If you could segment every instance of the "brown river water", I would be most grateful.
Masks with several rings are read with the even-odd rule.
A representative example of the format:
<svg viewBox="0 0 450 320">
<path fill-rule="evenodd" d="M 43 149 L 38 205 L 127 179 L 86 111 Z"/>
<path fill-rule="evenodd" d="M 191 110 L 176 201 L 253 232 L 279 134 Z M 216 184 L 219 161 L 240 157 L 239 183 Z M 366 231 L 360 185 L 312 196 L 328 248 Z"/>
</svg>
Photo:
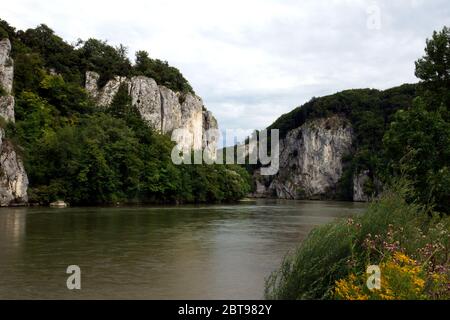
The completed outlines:
<svg viewBox="0 0 450 320">
<path fill-rule="evenodd" d="M 231 205 L 178 206 L 156 207 L 124 207 L 114 208 L 100 207 L 56 209 L 52 208 L 0 208 L 0 299 L 217 299 L 263 299 L 265 279 L 279 266 L 284 256 L 296 248 L 313 227 L 363 211 L 366 204 L 346 202 L 290 201 L 262 199 Z M 68 290 L 66 284 L 67 277 L 66 270 L 69 265 L 78 265 L 81 270 L 81 290 Z"/>
</svg>

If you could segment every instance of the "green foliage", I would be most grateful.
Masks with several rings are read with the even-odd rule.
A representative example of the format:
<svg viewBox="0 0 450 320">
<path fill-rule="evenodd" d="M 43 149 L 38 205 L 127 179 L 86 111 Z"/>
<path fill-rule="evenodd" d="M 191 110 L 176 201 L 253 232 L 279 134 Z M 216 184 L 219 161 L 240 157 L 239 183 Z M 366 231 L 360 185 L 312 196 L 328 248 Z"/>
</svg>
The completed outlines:
<svg viewBox="0 0 450 320">
<path fill-rule="evenodd" d="M 53 75 L 43 74 L 43 77 L 40 83 L 39 93 L 43 97 L 52 105 L 57 106 L 58 111 L 60 112 L 62 116 L 69 116 L 89 113 L 93 111 L 93 104 L 89 99 L 85 90 L 76 84 L 65 81 L 61 75 Z"/>
<path fill-rule="evenodd" d="M 33 136 L 37 138 L 37 142 L 29 144 L 26 164 L 29 171 L 32 188 L 32 201 L 45 203 L 59 198 L 63 198 L 73 204 L 95 204 L 121 202 L 201 202 L 234 201 L 243 197 L 249 189 L 248 180 L 244 179 L 246 172 L 238 168 L 228 168 L 224 166 L 194 165 L 177 166 L 172 163 L 170 154 L 173 144 L 167 136 L 156 134 L 147 128 L 145 132 L 129 126 L 132 122 L 116 118 L 111 115 L 98 112 L 92 115 L 83 116 L 78 125 L 68 125 L 35 132 Z M 18 123 L 18 131 L 23 128 L 23 123 Z M 28 135 L 33 131 L 27 130 Z M 32 117 L 30 121 L 38 117 Z"/>
<path fill-rule="evenodd" d="M 337 114 L 348 118 L 354 128 L 357 139 L 357 143 L 363 145 L 369 145 L 374 142 L 379 145 L 386 125 L 394 113 L 400 108 L 409 108 L 415 95 L 416 90 L 415 85 L 405 84 L 405 85 L 384 91 L 380 91 L 372 89 L 363 89 L 347 90 L 331 95 L 319 98 L 313 98 L 305 104 L 278 118 L 268 129 L 280 129 L 280 138 L 284 138 L 289 131 L 302 125 L 308 120 L 326 117 Z"/>
<path fill-rule="evenodd" d="M 249 190 L 250 178 L 247 172 L 238 166 L 206 165 L 185 165 L 177 166 L 172 163 L 170 155 L 174 145 L 167 136 L 158 134 L 152 131 L 141 117 L 137 109 L 133 106 L 126 86 L 122 85 L 109 108 L 103 112 L 97 108 L 92 108 L 84 90 L 72 83 L 67 83 L 60 75 L 50 75 L 41 70 L 40 81 L 36 92 L 24 91 L 17 97 L 16 112 L 16 124 L 7 130 L 7 135 L 25 148 L 25 164 L 30 180 L 30 202 L 46 203 L 59 199 L 64 199 L 74 205 L 99 204 L 121 202 L 140 202 L 163 203 L 234 201 L 244 197 Z"/>
<path fill-rule="evenodd" d="M 352 176 L 366 170 L 370 179 L 364 187 L 365 191 L 378 194 L 376 181 L 389 182 L 392 177 L 396 177 L 401 171 L 414 181 L 415 198 L 425 204 L 436 203 L 436 209 L 445 212 L 450 212 L 450 198 L 448 198 L 450 161 L 448 131 L 450 120 L 450 30 L 445 26 L 442 31 L 433 33 L 432 39 L 426 41 L 425 56 L 416 62 L 416 75 L 424 81 L 416 85 L 405 85 L 383 91 L 366 89 L 345 91 L 321 98 L 316 98 L 277 119 L 268 129 L 279 128 L 281 138 L 289 131 L 312 119 L 340 115 L 350 120 L 354 133 L 353 149 L 346 159 L 344 171 L 337 188 L 338 198 L 347 200 L 351 199 Z M 421 97 L 412 105 L 417 96 Z"/>
<path fill-rule="evenodd" d="M 4 29 L 0 26 L 0 40 L 3 39 L 8 38 L 9 36 L 6 30 Z"/>
<path fill-rule="evenodd" d="M 22 146 L 29 150 L 32 145 L 48 131 L 53 131 L 64 123 L 64 119 L 61 119 L 58 110 L 44 99 L 32 92 L 24 91 L 17 99 L 15 108 L 16 122 L 16 134 L 22 142 Z"/>
<path fill-rule="evenodd" d="M 0 19 L 0 39 L 9 38 L 13 38 L 15 34 L 15 29 L 8 24 L 5 20 Z"/>
<path fill-rule="evenodd" d="M 384 252 L 369 250 L 368 243 L 375 239 L 381 239 L 388 250 L 399 250 L 415 258 L 421 250 L 435 244 L 439 248 L 433 255 L 433 263 L 437 265 L 447 264 L 447 258 L 449 247 L 449 237 L 442 237 L 442 232 L 448 233 L 450 229 L 450 218 L 429 217 L 427 208 L 414 204 L 408 204 L 405 199 L 411 190 L 407 182 L 398 182 L 379 199 L 371 204 L 365 213 L 348 220 L 341 220 L 314 229 L 307 238 L 293 254 L 286 257 L 280 268 L 267 279 L 266 286 L 266 299 L 328 299 L 333 297 L 333 291 L 336 281 L 356 272 L 364 272 L 368 265 L 379 264 L 384 257 Z"/>
<path fill-rule="evenodd" d="M 65 79 L 71 81 L 81 81 L 78 70 L 79 60 L 72 46 L 55 34 L 54 31 L 44 24 L 40 24 L 37 28 L 17 32 L 17 36 L 21 43 L 32 52 L 39 55 L 42 59 L 45 68 L 50 70 L 52 69 L 57 73 L 64 75 Z"/>
<path fill-rule="evenodd" d="M 436 110 L 440 109 L 442 116 L 448 121 L 450 121 L 450 70 L 450 28 L 444 27 L 441 31 L 433 33 L 432 38 L 426 41 L 425 55 L 415 63 L 416 66 L 415 75 L 422 80 L 419 88 L 421 96 L 429 110 Z"/>
<path fill-rule="evenodd" d="M 101 87 L 116 76 L 129 76 L 131 73 L 131 64 L 127 56 L 127 49 L 122 45 L 116 48 L 115 48 L 107 43 L 108 42 L 90 38 L 86 41 L 79 41 L 76 53 L 79 59 L 79 62 L 83 76 L 86 71 L 94 71 L 100 74 L 100 77 L 98 85 Z"/>
<path fill-rule="evenodd" d="M 19 94 L 24 91 L 28 91 L 37 92 L 39 88 L 44 75 L 44 65 L 42 60 L 39 54 L 33 53 L 22 53 L 16 55 L 15 59 L 14 80 L 13 84 L 15 93 Z"/>
<path fill-rule="evenodd" d="M 127 48 L 122 45 L 115 47 L 104 41 L 91 38 L 85 41 L 80 40 L 74 45 L 69 44 L 57 35 L 54 31 L 44 24 L 24 31 L 17 31 L 6 22 L 0 19 L 0 37 L 9 37 L 12 43 L 12 53 L 16 63 L 15 73 L 15 92 L 19 93 L 23 90 L 34 91 L 40 82 L 40 69 L 61 75 L 66 82 L 78 85 L 83 85 L 86 71 L 94 71 L 100 74 L 99 84 L 100 88 L 116 76 L 122 76 L 145 75 L 154 78 L 157 83 L 180 92 L 193 92 L 192 88 L 178 69 L 171 66 L 165 61 L 150 58 L 145 51 L 138 51 L 136 55 L 136 63 L 133 67 L 127 55 Z"/>
<path fill-rule="evenodd" d="M 75 47 L 67 43 L 45 25 L 23 31 L 17 31 L 0 19 L 0 35 L 7 34 L 12 43 L 15 62 L 14 90 L 16 98 L 15 114 L 17 123 L 0 124 L 5 129 L 8 140 L 23 147 L 23 157 L 30 182 L 29 189 L 30 202 L 48 203 L 57 199 L 64 199 L 74 205 L 99 204 L 121 202 L 137 202 L 166 203 L 232 201 L 240 199 L 249 191 L 250 177 L 247 172 L 238 166 L 204 165 L 173 165 L 170 155 L 174 145 L 170 138 L 152 131 L 132 104 L 126 85 L 121 86 L 110 107 L 106 110 L 95 106 L 82 87 L 85 72 L 91 70 L 100 73 L 99 87 L 115 76 L 147 75 L 154 78 L 158 83 L 180 92 L 193 92 L 189 84 L 178 70 L 159 60 L 153 60 L 145 53 L 139 52 L 135 67 L 130 64 L 125 46 L 114 47 L 103 41 L 92 39 L 78 42 Z"/>
<path fill-rule="evenodd" d="M 365 268 L 372 264 L 388 266 L 391 272 L 386 279 L 384 286 L 392 285 L 398 292 L 384 292 L 384 296 L 411 297 L 411 291 L 405 287 L 413 284 L 415 297 L 448 299 L 448 266 L 450 218 L 440 212 L 450 213 L 450 150 L 449 84 L 450 31 L 445 26 L 441 33 L 434 32 L 432 40 L 427 40 L 426 55 L 416 63 L 416 75 L 424 81 L 417 86 L 420 97 L 412 98 L 417 94 L 412 86 L 404 86 L 381 92 L 352 90 L 312 101 L 277 120 L 272 127 L 281 127 L 284 133 L 311 118 L 322 117 L 337 113 L 350 119 L 355 130 L 356 149 L 349 169 L 345 171 L 342 179 L 344 184 L 348 181 L 349 173 L 357 167 L 371 170 L 384 178 L 384 182 L 393 186 L 385 192 L 379 200 L 373 202 L 365 213 L 346 222 L 342 220 L 314 229 L 294 254 L 286 257 L 280 268 L 270 276 L 266 283 L 266 297 L 272 299 L 325 299 L 334 297 L 336 283 L 341 297 L 366 298 L 375 294 L 366 292 L 363 284 L 357 282 L 365 277 Z M 414 275 L 408 275 L 398 258 L 409 263 L 409 270 L 414 270 Z M 370 193 L 375 187 L 373 178 L 363 186 Z"/>
<path fill-rule="evenodd" d="M 438 210 L 450 213 L 450 200 L 448 193 L 450 186 L 450 123 L 443 119 L 439 111 L 428 111 L 423 101 L 419 98 L 414 102 L 414 107 L 407 111 L 403 110 L 398 111 L 383 139 L 384 143 L 387 166 L 387 177 L 403 174 L 414 181 L 415 195 L 422 203 L 435 203 Z"/>
<path fill-rule="evenodd" d="M 416 62 L 416 75 L 423 80 L 419 89 L 420 96 L 414 102 L 412 108 L 402 109 L 395 114 L 383 139 L 384 161 L 385 165 L 384 180 L 388 180 L 393 176 L 404 174 L 414 182 L 414 193 L 411 197 L 425 204 L 434 204 L 438 211 L 450 213 L 450 199 L 448 191 L 450 187 L 450 115 L 448 107 L 450 106 L 450 73 L 449 69 L 450 47 L 450 30 L 445 26 L 441 32 L 434 32 L 431 40 L 427 40 L 426 55 Z"/>
<path fill-rule="evenodd" d="M 353 150 L 345 159 L 343 174 L 337 188 L 337 198 L 343 200 L 352 200 L 352 183 L 353 175 L 367 170 L 372 181 L 378 178 L 384 164 L 384 159 L 381 151 L 383 147 L 382 140 L 384 134 L 396 111 L 402 109 L 409 109 L 416 94 L 416 85 L 406 84 L 398 87 L 383 91 L 370 89 L 348 90 L 320 98 L 314 98 L 305 104 L 278 118 L 268 129 L 280 129 L 280 138 L 284 137 L 289 131 L 302 125 L 307 121 L 314 119 L 339 115 L 344 117 L 350 121 L 354 132 Z"/>
<path fill-rule="evenodd" d="M 137 51 L 136 54 L 136 59 L 134 68 L 133 73 L 136 75 L 142 75 L 153 78 L 157 83 L 165 86 L 177 92 L 185 93 L 189 92 L 193 93 L 194 92 L 188 81 L 184 77 L 179 70 L 173 67 L 169 66 L 167 61 L 162 61 L 158 59 L 151 59 L 146 51 Z"/>
<path fill-rule="evenodd" d="M 415 75 L 420 79 L 427 83 L 431 83 L 435 86 L 450 86 L 450 30 L 448 27 L 444 27 L 440 32 L 434 31 L 433 34 L 432 39 L 427 39 L 425 51 L 425 56 L 418 60 L 415 65 L 416 65 Z"/>
</svg>

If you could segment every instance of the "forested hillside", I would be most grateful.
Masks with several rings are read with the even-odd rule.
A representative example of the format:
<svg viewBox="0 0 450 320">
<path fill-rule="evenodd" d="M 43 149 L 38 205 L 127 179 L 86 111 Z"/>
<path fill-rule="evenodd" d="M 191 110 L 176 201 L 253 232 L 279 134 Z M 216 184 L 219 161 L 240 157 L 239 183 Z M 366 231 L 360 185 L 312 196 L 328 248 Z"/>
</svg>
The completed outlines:
<svg viewBox="0 0 450 320">
<path fill-rule="evenodd" d="M 151 130 L 132 105 L 127 90 L 120 90 L 109 109 L 99 108 L 84 89 L 84 75 L 87 70 L 100 73 L 99 87 L 115 76 L 143 75 L 154 78 L 156 82 L 182 94 L 193 91 L 188 82 L 178 70 L 166 62 L 150 58 L 148 52 L 138 51 L 134 63 L 129 60 L 125 46 L 114 47 L 103 41 L 95 39 L 81 40 L 75 45 L 68 44 L 45 25 L 24 31 L 15 29 L 5 21 L 0 20 L 0 38 L 10 38 L 14 68 L 15 123 L 1 122 L 6 129 L 6 138 L 20 148 L 30 183 L 28 193 L 30 202 L 46 204 L 57 199 L 62 199 L 74 205 L 103 204 L 121 202 L 199 202 L 232 201 L 243 197 L 249 190 L 248 174 L 238 166 L 173 165 L 170 156 L 173 145 L 168 136 L 159 134 Z"/>
</svg>

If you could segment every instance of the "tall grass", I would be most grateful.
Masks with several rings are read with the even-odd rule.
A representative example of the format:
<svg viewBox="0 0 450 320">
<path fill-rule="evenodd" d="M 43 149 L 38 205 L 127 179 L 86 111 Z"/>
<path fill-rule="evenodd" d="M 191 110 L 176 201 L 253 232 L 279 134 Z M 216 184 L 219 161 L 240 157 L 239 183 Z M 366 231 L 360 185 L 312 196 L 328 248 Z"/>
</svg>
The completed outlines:
<svg viewBox="0 0 450 320">
<path fill-rule="evenodd" d="M 365 213 L 346 220 L 342 219 L 326 225 L 315 228 L 294 253 L 286 257 L 278 270 L 272 273 L 266 281 L 265 298 L 270 299 L 329 299 L 333 297 L 333 289 L 337 280 L 344 278 L 350 274 L 364 270 L 367 265 L 379 263 L 383 257 L 383 252 L 371 252 L 367 249 L 365 244 L 368 238 L 374 237 L 388 245 L 394 245 L 400 248 L 407 254 L 413 256 L 429 242 L 439 241 L 444 243 L 447 256 L 438 258 L 448 263 L 449 238 L 436 230 L 449 230 L 450 225 L 448 217 L 436 217 L 429 208 L 412 203 L 408 203 L 404 200 L 411 191 L 410 185 L 404 181 L 399 181 L 379 198 L 371 203 Z"/>
</svg>

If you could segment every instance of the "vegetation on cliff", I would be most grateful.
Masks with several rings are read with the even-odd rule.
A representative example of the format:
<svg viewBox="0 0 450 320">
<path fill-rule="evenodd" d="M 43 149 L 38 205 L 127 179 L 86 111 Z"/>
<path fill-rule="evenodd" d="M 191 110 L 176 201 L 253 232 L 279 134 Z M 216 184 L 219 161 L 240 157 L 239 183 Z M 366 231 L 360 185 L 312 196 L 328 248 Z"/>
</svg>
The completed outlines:
<svg viewBox="0 0 450 320">
<path fill-rule="evenodd" d="M 147 54 L 139 51 L 137 64 L 132 66 L 126 55 L 126 49 L 122 46 L 115 48 L 100 40 L 90 39 L 75 46 L 66 43 L 45 25 L 24 31 L 17 31 L 0 19 L 1 34 L 11 39 L 15 64 L 14 93 L 16 99 L 15 113 L 17 122 L 7 124 L 7 137 L 21 147 L 30 182 L 29 189 L 29 202 L 46 203 L 63 199 L 74 205 L 100 204 L 122 202 L 200 202 L 233 201 L 242 198 L 249 190 L 249 174 L 239 166 L 199 165 L 174 165 L 171 160 L 171 151 L 174 144 L 169 137 L 152 131 L 132 105 L 126 89 L 121 87 L 109 109 L 98 108 L 82 87 L 85 70 L 99 71 L 103 83 L 115 75 L 127 75 L 144 74 L 152 76 L 166 86 L 178 91 L 192 91 L 191 87 L 178 70 L 161 61 L 149 58 Z"/>
</svg>

